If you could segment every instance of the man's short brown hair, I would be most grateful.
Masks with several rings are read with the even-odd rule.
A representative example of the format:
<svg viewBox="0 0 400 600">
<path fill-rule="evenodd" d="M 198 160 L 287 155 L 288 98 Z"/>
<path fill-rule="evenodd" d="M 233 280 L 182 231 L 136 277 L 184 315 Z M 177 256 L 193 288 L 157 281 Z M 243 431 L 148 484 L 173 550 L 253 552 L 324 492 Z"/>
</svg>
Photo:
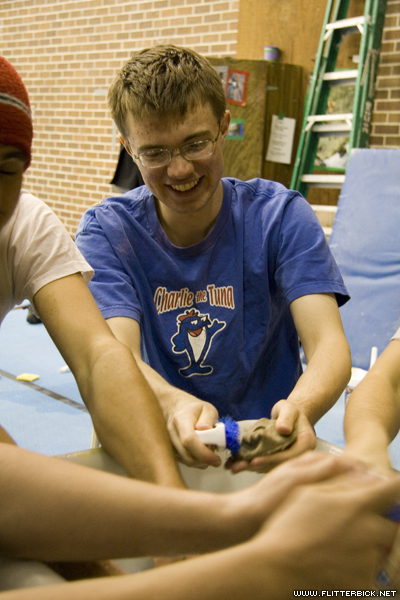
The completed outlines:
<svg viewBox="0 0 400 600">
<path fill-rule="evenodd" d="M 226 111 L 226 102 L 224 90 L 219 76 L 208 60 L 190 49 L 168 45 L 159 45 L 136 52 L 121 70 L 108 91 L 108 103 L 113 118 L 123 137 L 128 137 L 126 123 L 129 112 L 137 122 L 145 115 L 160 119 L 183 116 L 192 108 L 209 103 L 219 123 Z"/>
</svg>

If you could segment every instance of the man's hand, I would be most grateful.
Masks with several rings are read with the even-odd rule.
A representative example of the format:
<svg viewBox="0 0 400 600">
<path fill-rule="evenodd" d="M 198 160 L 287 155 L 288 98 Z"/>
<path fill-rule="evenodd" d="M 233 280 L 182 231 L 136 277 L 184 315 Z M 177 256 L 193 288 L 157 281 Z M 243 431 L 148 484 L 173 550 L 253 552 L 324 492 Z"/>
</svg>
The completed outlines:
<svg viewBox="0 0 400 600">
<path fill-rule="evenodd" d="M 195 433 L 195 429 L 205 429 L 212 428 L 218 419 L 218 411 L 210 403 L 202 401 L 190 394 L 171 385 L 152 368 L 141 359 L 141 335 L 139 323 L 132 319 L 124 317 L 117 317 L 106 320 L 117 339 L 126 345 L 134 355 L 136 362 L 154 393 L 163 412 L 170 438 L 177 454 L 177 458 L 186 465 L 204 468 L 210 465 L 219 466 L 221 462 L 220 457 L 209 448 L 200 442 Z"/>
<path fill-rule="evenodd" d="M 287 449 L 271 454 L 254 458 L 251 462 L 243 461 L 239 461 L 235 462 L 229 459 L 225 466 L 230 469 L 233 473 L 237 473 L 246 470 L 262 473 L 267 472 L 279 464 L 289 459 L 299 455 L 308 450 L 314 449 L 316 445 L 316 437 L 313 429 L 305 413 L 290 402 L 286 400 L 281 400 L 274 405 L 271 413 L 271 417 L 276 420 L 276 430 L 283 435 L 289 435 L 293 430 L 296 425 L 298 432 L 296 441 Z"/>
<path fill-rule="evenodd" d="M 221 464 L 221 458 L 209 447 L 203 444 L 198 438 L 195 432 L 195 429 L 203 430 L 212 428 L 218 419 L 218 412 L 214 406 L 207 402 L 199 400 L 187 393 L 176 389 L 175 399 L 171 406 L 170 413 L 167 417 L 167 425 L 171 440 L 180 460 L 188 466 L 201 468 L 205 468 L 210 465 L 217 467 Z"/>
<path fill-rule="evenodd" d="M 324 481 L 349 472 L 367 472 L 367 467 L 364 463 L 346 455 L 337 456 L 324 452 L 313 452 L 309 451 L 278 466 L 271 472 L 260 478 L 258 482 L 240 491 L 227 495 L 231 508 L 230 512 L 235 515 L 236 528 L 241 527 L 254 527 L 254 531 L 249 533 L 255 533 L 264 525 L 266 521 L 282 504 L 291 492 L 297 487 Z"/>
<path fill-rule="evenodd" d="M 392 546 L 398 526 L 385 516 L 399 498 L 400 492 L 400 477 L 385 477 L 361 469 L 323 482 L 296 488 L 275 512 L 258 537 L 264 544 L 274 548 L 276 560 L 285 559 L 287 566 L 287 578 L 293 589 L 339 589 L 354 590 L 377 589 L 377 579 L 388 551 Z"/>
</svg>

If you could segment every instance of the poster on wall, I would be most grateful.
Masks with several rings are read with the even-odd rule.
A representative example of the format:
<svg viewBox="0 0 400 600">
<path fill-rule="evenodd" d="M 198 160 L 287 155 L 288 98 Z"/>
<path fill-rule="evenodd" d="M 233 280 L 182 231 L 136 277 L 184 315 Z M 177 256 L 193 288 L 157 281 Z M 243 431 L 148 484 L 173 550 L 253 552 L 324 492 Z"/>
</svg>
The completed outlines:
<svg viewBox="0 0 400 600">
<path fill-rule="evenodd" d="M 216 65 L 218 66 L 214 66 L 214 68 L 218 74 L 221 80 L 224 90 L 226 89 L 227 77 L 229 67 L 224 65 Z"/>
<path fill-rule="evenodd" d="M 291 160 L 296 120 L 292 118 L 288 118 L 281 115 L 272 115 L 271 131 L 270 134 L 266 159 L 268 161 L 286 164 L 290 164 Z"/>
<path fill-rule="evenodd" d="M 225 94 L 228 101 L 226 102 L 242 106 L 246 106 L 247 87 L 249 72 L 247 71 L 242 71 L 234 69 L 229 69 L 227 74 L 227 78 L 225 90 Z"/>
<path fill-rule="evenodd" d="M 232 118 L 230 122 L 226 139 L 237 140 L 243 140 L 244 138 L 244 120 L 242 119 L 238 119 Z"/>
</svg>

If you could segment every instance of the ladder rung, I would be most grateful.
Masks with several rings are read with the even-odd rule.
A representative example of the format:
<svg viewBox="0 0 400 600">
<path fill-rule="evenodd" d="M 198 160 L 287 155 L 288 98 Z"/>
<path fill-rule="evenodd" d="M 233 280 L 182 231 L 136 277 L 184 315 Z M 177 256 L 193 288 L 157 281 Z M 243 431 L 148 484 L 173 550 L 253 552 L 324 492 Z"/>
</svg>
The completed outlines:
<svg viewBox="0 0 400 600">
<path fill-rule="evenodd" d="M 336 213 L 338 209 L 336 205 L 319 205 L 311 204 L 311 208 L 316 212 L 331 212 Z"/>
<path fill-rule="evenodd" d="M 326 226 L 322 227 L 324 233 L 328 240 L 329 241 L 330 236 L 332 233 L 332 227 L 324 227 Z"/>
<path fill-rule="evenodd" d="M 324 74 L 323 79 L 323 80 L 328 81 L 336 81 L 341 80 L 356 79 L 358 75 L 358 69 L 353 69 L 349 70 L 340 70 L 328 72 Z"/>
<path fill-rule="evenodd" d="M 355 17 L 344 19 L 338 20 L 332 23 L 328 23 L 326 26 L 327 30 L 331 29 L 335 29 L 352 27 L 364 24 L 365 20 L 365 16 L 357 16 L 359 17 Z"/>
<path fill-rule="evenodd" d="M 338 124 L 333 123 L 329 124 L 315 125 L 312 127 L 312 131 L 316 133 L 321 133 L 332 134 L 337 133 L 339 134 L 343 132 L 348 132 L 352 130 L 351 122 L 346 122 L 344 123 L 336 123 Z"/>
<path fill-rule="evenodd" d="M 343 183 L 345 179 L 345 175 L 329 175 L 321 174 L 323 175 L 312 174 L 304 175 L 300 178 L 302 182 L 307 184 L 311 187 L 330 188 L 341 188 Z"/>
<path fill-rule="evenodd" d="M 315 125 L 315 123 L 320 122 L 344 121 L 351 127 L 353 117 L 353 113 L 345 113 L 341 114 L 329 113 L 331 114 L 315 115 L 310 115 L 307 119 L 307 124 L 304 131 L 307 131 Z"/>
<path fill-rule="evenodd" d="M 363 16 L 339 20 L 335 22 L 326 24 L 326 32 L 324 37 L 324 41 L 328 39 L 334 30 L 342 29 L 345 30 L 357 30 L 357 28 L 362 35 L 364 31 L 365 17 Z M 369 15 L 367 22 L 371 24 L 371 18 Z"/>
</svg>

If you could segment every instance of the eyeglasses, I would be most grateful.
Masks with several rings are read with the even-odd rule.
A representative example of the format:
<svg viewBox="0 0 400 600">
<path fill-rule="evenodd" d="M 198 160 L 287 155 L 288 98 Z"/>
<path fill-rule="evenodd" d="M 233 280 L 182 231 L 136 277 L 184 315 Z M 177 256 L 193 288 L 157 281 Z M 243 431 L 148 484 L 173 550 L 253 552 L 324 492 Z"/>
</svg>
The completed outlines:
<svg viewBox="0 0 400 600">
<path fill-rule="evenodd" d="M 170 164 L 170 163 L 175 152 L 181 154 L 186 160 L 191 161 L 201 160 L 210 156 L 214 153 L 215 145 L 219 136 L 219 131 L 218 134 L 214 140 L 204 140 L 183 145 L 182 147 L 171 150 L 162 148 L 149 149 L 144 151 L 138 155 L 133 155 L 145 168 L 156 168 L 166 166 Z"/>
</svg>

